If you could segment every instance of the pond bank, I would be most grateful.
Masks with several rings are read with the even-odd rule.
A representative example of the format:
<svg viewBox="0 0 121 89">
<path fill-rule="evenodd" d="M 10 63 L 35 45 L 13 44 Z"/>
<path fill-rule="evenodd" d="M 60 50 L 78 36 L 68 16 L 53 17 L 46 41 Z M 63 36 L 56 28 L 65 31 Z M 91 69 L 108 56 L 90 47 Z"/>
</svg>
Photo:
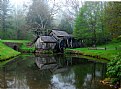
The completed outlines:
<svg viewBox="0 0 121 89">
<path fill-rule="evenodd" d="M 118 50 L 114 48 L 118 48 L 116 47 L 120 48 L 121 47 L 120 43 L 121 45 L 121 42 L 116 42 L 118 43 L 110 43 L 106 45 L 99 46 L 96 48 L 100 47 L 98 48 L 107 48 L 105 50 L 101 49 L 96 49 L 82 48 L 74 48 L 66 49 L 65 52 L 68 53 L 73 53 L 82 55 L 91 57 L 95 58 L 100 59 L 110 60 L 114 58 L 121 50 L 119 48 Z"/>
<path fill-rule="evenodd" d="M 68 54 L 73 54 L 82 55 L 87 57 L 99 59 L 99 60 L 102 59 L 108 61 L 110 60 L 107 58 L 101 57 L 101 56 L 97 54 L 97 55 L 84 52 L 83 52 L 76 50 L 71 50 L 73 49 L 70 50 L 68 49 L 64 52 Z"/>
<path fill-rule="evenodd" d="M 0 40 L 0 61 L 2 61 L 13 58 L 17 56 L 22 53 L 33 53 L 35 49 L 32 45 L 31 47 L 29 43 L 31 43 L 31 41 L 27 40 Z M 14 46 L 16 46 L 15 50 L 14 51 Z M 20 44 L 22 45 L 19 45 Z"/>
</svg>

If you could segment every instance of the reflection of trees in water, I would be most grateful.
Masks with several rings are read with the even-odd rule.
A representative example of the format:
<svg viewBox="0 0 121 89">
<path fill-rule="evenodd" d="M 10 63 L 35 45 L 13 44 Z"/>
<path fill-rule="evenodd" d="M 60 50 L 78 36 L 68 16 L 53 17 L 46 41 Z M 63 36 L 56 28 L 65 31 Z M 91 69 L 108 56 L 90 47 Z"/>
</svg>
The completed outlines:
<svg viewBox="0 0 121 89">
<path fill-rule="evenodd" d="M 18 73 L 14 71 L 15 72 L 11 71 L 11 73 L 9 70 L 9 73 L 6 69 L 6 73 L 4 70 L 0 72 L 3 72 L 1 73 L 0 73 L 2 77 L 0 77 L 1 82 L 3 87 L 0 86 L 0 88 L 21 88 L 19 89 L 25 88 L 27 89 L 26 83 L 27 85 L 26 81 L 26 79 L 25 75 L 24 77 L 22 73 Z M 5 66 L 5 68 L 6 68 L 6 67 Z M 21 75 L 21 76 L 20 77 L 20 75 Z"/>
<path fill-rule="evenodd" d="M 77 87 L 78 88 L 82 87 L 84 89 L 102 89 L 100 83 L 99 85 L 99 80 L 102 79 L 104 72 L 104 70 L 102 73 L 103 68 L 104 68 L 103 64 L 98 64 L 100 63 L 91 62 L 93 63 L 83 64 L 79 65 L 81 66 L 76 66 L 74 67 L 75 75 L 75 80 L 76 82 L 75 83 Z"/>
<path fill-rule="evenodd" d="M 7 88 L 7 87 L 6 74 L 6 68 L 4 67 L 0 69 L 4 72 L 2 72 L 0 70 L 0 88 Z"/>
<path fill-rule="evenodd" d="M 50 86 L 47 84 L 50 84 L 51 74 L 50 72 L 46 70 L 42 71 L 41 71 L 37 70 L 39 71 L 34 71 L 29 73 L 27 76 L 27 85 L 28 85 L 30 89 L 38 89 L 39 88 L 46 89 Z"/>
<path fill-rule="evenodd" d="M 51 89 L 76 89 L 74 84 L 75 82 L 75 74 L 73 70 L 68 70 L 68 71 L 61 73 L 53 75 L 52 79 L 51 80 Z"/>
<path fill-rule="evenodd" d="M 54 89 L 54 88 L 56 89 L 57 87 L 59 88 L 60 86 L 60 89 L 65 88 L 69 89 L 67 88 L 71 87 L 69 86 L 73 87 L 72 89 L 76 88 L 73 86 L 76 84 L 77 87 L 79 88 L 83 86 L 83 88 L 88 88 L 90 89 L 91 86 L 92 89 L 98 86 L 95 86 L 98 80 L 101 78 L 102 74 L 101 71 L 102 73 L 102 68 L 103 68 L 102 64 L 98 64 L 94 62 L 87 62 L 89 61 L 85 59 L 75 58 L 69 57 L 71 58 L 65 58 L 62 56 L 59 57 L 50 58 L 49 56 L 50 60 L 52 60 L 48 62 L 50 63 L 47 63 L 47 59 L 46 57 L 46 62 L 44 61 L 45 63 L 42 64 L 42 58 L 38 59 L 39 61 L 40 59 L 40 65 L 49 64 L 47 65 L 52 64 L 58 64 L 58 66 L 61 65 L 61 67 L 74 66 L 73 68 L 74 72 L 73 73 L 68 70 L 60 73 L 53 76 L 51 80 L 51 88 Z M 51 68 L 53 69 L 53 67 L 49 67 L 46 69 Z M 58 68 L 57 66 L 57 68 L 56 71 Z M 79 65 L 80 63 L 80 67 Z M 40 67 L 42 67 L 41 65 Z"/>
<path fill-rule="evenodd" d="M 25 61 L 20 57 L 16 59 L 17 60 L 12 61 L 9 63 L 4 67 L 2 68 L 4 69 L 5 67 L 5 71 L 3 70 L 0 70 L 1 73 L 0 73 L 3 78 L 1 78 L 0 77 L 1 81 L 5 81 L 7 82 L 3 84 L 5 84 L 5 88 L 12 88 L 10 89 L 15 88 L 21 89 L 25 88 L 23 89 L 28 89 L 26 78 L 26 72 L 24 71 L 29 70 L 26 68 L 30 68 L 28 67 L 32 64 L 32 60 L 31 62 L 28 62 L 30 61 L 25 59 Z M 29 66 L 26 66 L 27 65 Z"/>
<path fill-rule="evenodd" d="M 2 85 L 2 84 L 7 87 L 13 88 L 30 89 L 39 89 L 37 88 L 46 89 L 50 88 L 53 89 L 59 89 L 55 87 L 60 87 L 60 89 L 74 89 L 78 88 L 87 89 L 95 89 L 97 80 L 105 73 L 104 68 L 105 70 L 105 65 L 92 62 L 88 62 L 88 60 L 72 57 L 68 57 L 68 58 L 62 55 L 53 56 L 45 55 L 40 55 L 42 56 L 35 57 L 27 56 L 29 57 L 24 56 L 20 57 L 14 61 L 9 63 L 5 66 L 5 70 L 0 70 L 0 85 Z M 86 86 L 83 85 L 87 84 L 86 85 Z M 98 89 L 97 87 L 96 89 Z M 92 88 L 89 88 L 90 87 Z"/>
</svg>

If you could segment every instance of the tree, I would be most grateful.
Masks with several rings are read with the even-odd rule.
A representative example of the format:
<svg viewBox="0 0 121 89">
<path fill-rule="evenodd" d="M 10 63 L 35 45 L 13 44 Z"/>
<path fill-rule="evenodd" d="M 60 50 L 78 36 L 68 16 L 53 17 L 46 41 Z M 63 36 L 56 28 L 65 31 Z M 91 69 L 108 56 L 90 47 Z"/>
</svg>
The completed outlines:
<svg viewBox="0 0 121 89">
<path fill-rule="evenodd" d="M 7 35 L 7 30 L 9 23 L 7 20 L 8 16 L 9 18 L 8 12 L 10 11 L 9 6 L 9 0 L 0 0 L 0 14 L 1 18 L 0 16 L 1 21 L 1 25 L 2 33 L 2 37 L 3 39 L 7 37 L 7 36 L 6 33 Z"/>
<path fill-rule="evenodd" d="M 71 23 L 70 24 L 67 18 L 62 18 L 60 24 L 59 23 L 58 29 L 65 31 L 71 34 L 72 34 L 73 29 Z"/>
<path fill-rule="evenodd" d="M 1 30 L 0 31 L 1 36 L 2 35 L 6 34 L 6 37 L 3 38 L 10 39 L 28 39 L 28 36 L 30 39 L 30 35 L 31 33 L 24 29 L 26 29 L 26 23 L 25 19 L 27 11 L 27 7 L 23 6 L 22 8 L 22 5 L 20 9 L 19 6 L 20 5 L 12 5 L 14 6 L 9 6 L 11 7 L 7 9 L 10 9 L 8 13 L 9 13 L 6 18 L 6 23 L 7 25 L 6 30 L 7 28 L 6 33 L 2 33 L 4 32 Z"/>
<path fill-rule="evenodd" d="M 1 30 L 1 26 L 2 22 L 1 24 L 2 20 L 2 0 L 0 0 L 0 32 Z"/>
<path fill-rule="evenodd" d="M 106 14 L 105 21 L 106 19 L 106 28 L 109 32 L 109 34 L 110 34 L 112 38 L 117 38 L 120 34 L 121 36 L 121 29 L 120 31 L 121 27 L 121 23 L 120 25 L 121 21 L 121 13 L 120 9 L 121 7 L 121 3 L 119 2 L 108 2 L 106 6 L 105 12 Z"/>
<path fill-rule="evenodd" d="M 73 32 L 74 27 L 74 21 L 76 16 L 79 12 L 79 9 L 83 3 L 82 1 L 78 0 L 59 0 L 61 1 L 53 0 L 56 2 L 56 6 L 58 9 L 57 8 L 58 11 L 56 21 L 57 26 L 59 22 L 59 24 L 61 24 L 62 20 L 63 22 L 66 17 L 66 22 L 70 24 Z M 72 33 L 72 32 L 68 32 L 71 33 Z"/>
<path fill-rule="evenodd" d="M 70 18 L 71 16 L 71 20 L 74 20 L 77 15 L 79 14 L 79 11 L 80 7 L 85 3 L 79 0 L 65 0 L 61 2 L 63 7 L 65 7 L 64 11 L 62 8 L 61 10 L 65 16 L 69 17 Z"/>
<path fill-rule="evenodd" d="M 26 28 L 26 19 L 25 21 L 26 16 L 25 13 L 24 15 L 25 11 L 21 9 L 16 10 L 13 14 L 12 23 L 13 28 L 12 29 L 12 31 L 13 31 L 15 35 L 13 36 L 15 36 L 14 39 L 27 39 L 30 34 L 29 35 L 29 31 L 25 30 Z"/>
<path fill-rule="evenodd" d="M 31 27 L 32 32 L 36 35 L 34 36 L 46 35 L 48 33 L 48 29 L 51 28 L 52 24 L 51 25 L 52 21 L 52 16 L 53 16 L 50 11 L 48 7 L 47 1 L 46 3 L 44 0 L 33 0 L 33 2 L 29 9 L 29 11 L 27 15 L 27 22 Z"/>
<path fill-rule="evenodd" d="M 102 33 L 104 33 L 104 23 L 103 25 L 104 20 L 103 17 L 104 15 L 103 11 L 105 9 L 101 7 L 105 4 L 101 2 L 85 2 L 83 6 L 80 9 L 80 11 L 75 21 L 75 25 L 74 32 L 73 31 L 74 36 L 78 39 L 85 40 L 86 42 L 86 44 L 91 45 L 96 45 L 98 43 L 103 43 L 100 41 L 104 41 L 99 39 L 103 39 Z"/>
<path fill-rule="evenodd" d="M 25 4 L 23 4 L 20 9 L 18 5 L 17 4 L 13 10 L 12 16 L 13 16 L 12 20 L 13 22 L 12 23 L 13 29 L 15 33 L 15 35 L 16 37 L 14 38 L 19 39 L 30 39 L 31 32 L 30 34 L 30 32 L 26 30 L 26 17 L 28 6 Z"/>
<path fill-rule="evenodd" d="M 77 14 L 77 17 L 75 21 L 75 27 L 73 33 L 74 37 L 76 37 L 78 39 L 84 39 L 83 33 L 85 33 L 82 31 L 86 31 L 87 27 L 87 23 L 85 18 L 84 13 L 87 9 L 86 5 L 85 7 L 84 5 L 81 9 L 80 7 L 80 12 L 78 16 Z"/>
</svg>

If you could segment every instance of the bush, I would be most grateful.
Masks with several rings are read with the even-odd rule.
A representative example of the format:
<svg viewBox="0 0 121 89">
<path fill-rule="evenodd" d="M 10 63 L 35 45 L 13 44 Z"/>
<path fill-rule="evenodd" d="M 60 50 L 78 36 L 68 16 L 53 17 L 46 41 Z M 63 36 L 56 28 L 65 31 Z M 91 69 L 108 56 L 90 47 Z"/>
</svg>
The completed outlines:
<svg viewBox="0 0 121 89">
<path fill-rule="evenodd" d="M 114 84 L 117 83 L 117 82 L 120 83 L 120 79 L 121 79 L 121 54 L 120 53 L 113 59 L 108 63 L 108 66 L 107 66 L 107 75 L 108 75 L 108 77 L 112 78 L 112 82 Z M 120 84 L 119 85 L 120 85 Z"/>
<path fill-rule="evenodd" d="M 121 35 L 116 38 L 113 38 L 112 41 L 113 43 L 117 43 L 121 41 Z"/>
<path fill-rule="evenodd" d="M 120 41 L 121 41 L 121 35 L 119 36 L 118 36 L 117 40 Z"/>
<path fill-rule="evenodd" d="M 118 38 L 113 38 L 115 39 L 112 39 L 112 43 L 117 43 L 120 42 L 116 39 Z"/>
<path fill-rule="evenodd" d="M 30 53 L 34 52 L 35 51 L 35 47 L 28 47 L 26 43 L 23 43 L 20 49 L 21 52 Z"/>
</svg>

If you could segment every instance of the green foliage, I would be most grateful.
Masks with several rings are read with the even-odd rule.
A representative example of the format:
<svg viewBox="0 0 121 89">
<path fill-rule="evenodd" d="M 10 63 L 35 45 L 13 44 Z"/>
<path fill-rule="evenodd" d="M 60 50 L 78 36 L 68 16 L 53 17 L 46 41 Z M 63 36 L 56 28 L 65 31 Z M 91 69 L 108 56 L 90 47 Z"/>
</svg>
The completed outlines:
<svg viewBox="0 0 121 89">
<path fill-rule="evenodd" d="M 28 48 L 27 43 L 23 43 L 23 44 L 20 49 L 21 52 L 31 53 L 35 51 L 35 47 L 29 47 Z"/>
<path fill-rule="evenodd" d="M 61 22 L 58 27 L 59 29 L 67 32 L 68 33 L 72 34 L 72 29 L 73 31 L 71 24 L 72 23 L 68 23 L 70 22 L 65 18 L 64 17 L 61 21 Z"/>
<path fill-rule="evenodd" d="M 117 37 L 112 39 L 112 43 L 117 43 L 121 42 L 121 35 Z"/>
<path fill-rule="evenodd" d="M 112 37 L 113 38 L 117 38 L 120 34 L 121 36 L 121 29 L 120 31 L 121 27 L 121 23 L 120 25 L 121 21 L 121 17 L 120 13 L 121 3 L 119 2 L 108 2 L 106 6 L 105 12 L 106 14 L 105 18 L 106 24 L 106 30 L 107 28 L 110 33 Z"/>
<path fill-rule="evenodd" d="M 121 78 L 121 54 L 119 53 L 118 55 L 114 57 L 115 58 L 111 60 L 108 64 L 107 69 L 107 73 L 108 77 L 113 78 L 112 82 L 115 82 L 120 80 Z"/>
<path fill-rule="evenodd" d="M 112 41 L 112 43 L 118 43 L 120 41 L 116 38 L 113 38 Z"/>
<path fill-rule="evenodd" d="M 82 8 L 80 8 L 80 12 L 75 21 L 75 27 L 73 32 L 74 37 L 76 37 L 77 39 L 80 39 L 80 38 L 83 39 L 84 37 L 83 36 L 86 36 L 84 34 L 86 32 L 88 26 L 87 26 L 86 19 L 85 19 L 84 13 L 87 10 L 87 7 L 86 6 L 84 6 Z M 83 35 L 83 36 L 82 35 Z"/>
<path fill-rule="evenodd" d="M 103 44 L 115 38 L 116 39 L 120 39 L 121 32 L 120 27 L 121 29 L 121 17 L 120 13 L 121 3 L 119 2 L 85 2 L 85 3 L 80 9 L 79 15 L 76 18 L 75 22 L 75 26 L 73 34 L 77 39 L 81 39 L 85 40 L 86 44 Z M 87 40 L 88 39 L 90 40 Z"/>
<path fill-rule="evenodd" d="M 76 39 L 81 39 L 81 40 L 83 39 L 87 45 L 90 44 L 90 45 L 97 44 L 105 43 L 107 41 L 104 41 L 108 38 L 106 28 L 105 30 L 104 23 L 104 3 L 100 2 L 87 2 L 80 8 L 80 12 L 79 14 L 76 18 L 75 23 L 75 27 L 73 33 L 74 37 L 78 38 Z"/>
<path fill-rule="evenodd" d="M 121 42 L 121 35 L 117 37 L 117 40 Z"/>
</svg>

